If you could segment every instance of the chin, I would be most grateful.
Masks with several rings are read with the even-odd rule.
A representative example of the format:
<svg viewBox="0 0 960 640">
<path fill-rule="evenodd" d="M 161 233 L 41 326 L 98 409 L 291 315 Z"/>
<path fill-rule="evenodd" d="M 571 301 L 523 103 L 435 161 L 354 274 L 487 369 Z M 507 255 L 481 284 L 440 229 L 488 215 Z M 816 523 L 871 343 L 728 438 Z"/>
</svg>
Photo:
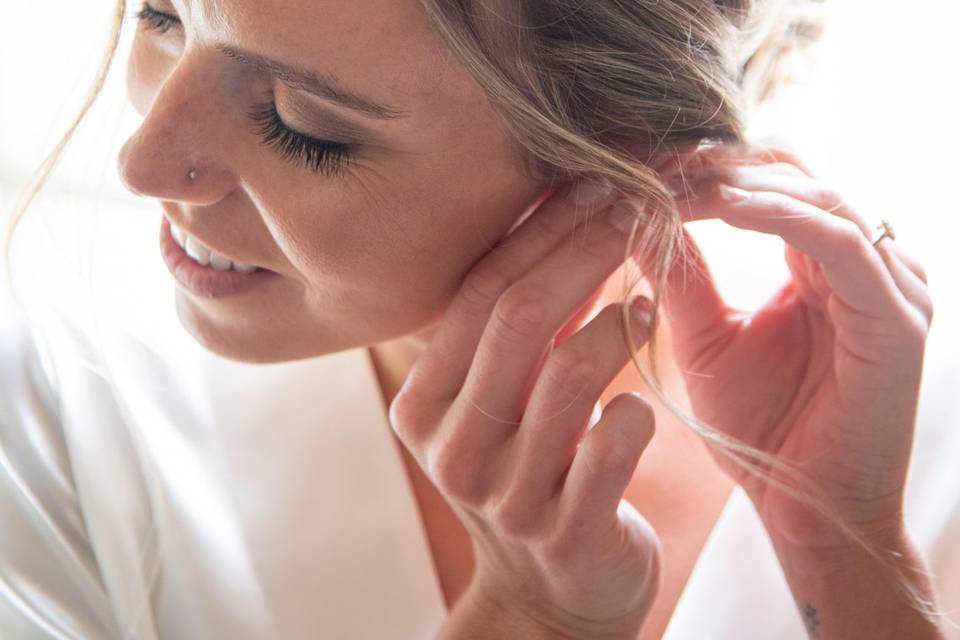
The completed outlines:
<svg viewBox="0 0 960 640">
<path fill-rule="evenodd" d="M 185 293 L 178 291 L 175 298 L 176 313 L 183 327 L 206 350 L 224 358 L 239 362 L 253 364 L 269 364 L 299 360 L 325 355 L 361 345 L 344 345 L 318 344 L 314 341 L 297 340 L 294 332 L 277 331 L 277 323 L 267 322 L 261 325 L 238 323 L 228 318 L 220 318 L 204 309 L 202 303 L 195 302 Z"/>
</svg>

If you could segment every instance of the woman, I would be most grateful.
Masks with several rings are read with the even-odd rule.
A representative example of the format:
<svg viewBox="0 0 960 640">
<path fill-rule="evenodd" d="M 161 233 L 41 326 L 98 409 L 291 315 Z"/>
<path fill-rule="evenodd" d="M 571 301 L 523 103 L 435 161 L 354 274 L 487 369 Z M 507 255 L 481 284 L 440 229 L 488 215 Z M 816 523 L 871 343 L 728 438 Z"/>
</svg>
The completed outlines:
<svg viewBox="0 0 960 640">
<path fill-rule="evenodd" d="M 739 2 L 454 3 L 432 2 L 225 4 L 158 1 L 143 4 L 127 77 L 130 100 L 145 119 L 118 157 L 118 173 L 131 192 L 160 201 L 162 255 L 177 281 L 176 314 L 196 341 L 215 354 L 246 363 L 283 363 L 367 346 L 423 519 L 450 613 L 440 637 L 659 638 L 719 508 L 731 483 L 743 486 L 766 527 L 807 630 L 812 637 L 942 637 L 922 605 L 936 606 L 932 585 L 905 570 L 924 566 L 903 524 L 902 503 L 925 340 L 932 313 L 922 268 L 823 185 L 787 150 L 742 144 L 747 94 L 765 94 L 764 49 L 746 36 L 769 32 L 768 13 Z M 750 319 L 724 305 L 681 222 L 710 217 L 785 238 L 792 281 Z M 662 451 L 648 474 L 633 472 L 662 416 L 638 393 L 640 379 L 618 376 L 648 336 L 656 341 L 661 298 L 669 320 L 670 342 L 696 417 L 690 424 L 711 443 L 720 472 L 680 448 Z M 652 296 L 621 304 L 607 284 L 626 259 L 654 283 Z M 644 493 L 663 493 L 681 464 L 701 471 L 661 505 Z M 166 613 L 184 626 L 156 625 L 180 638 L 204 628 L 184 621 L 189 603 L 174 603 Z M 329 629 L 310 628 L 301 637 L 341 637 Z M 598 398 L 606 400 L 602 414 L 589 420 Z M 629 351 L 618 333 L 629 327 Z M 794 463 L 816 484 L 803 483 Z M 727 143 L 703 149 L 708 138 Z"/>
</svg>

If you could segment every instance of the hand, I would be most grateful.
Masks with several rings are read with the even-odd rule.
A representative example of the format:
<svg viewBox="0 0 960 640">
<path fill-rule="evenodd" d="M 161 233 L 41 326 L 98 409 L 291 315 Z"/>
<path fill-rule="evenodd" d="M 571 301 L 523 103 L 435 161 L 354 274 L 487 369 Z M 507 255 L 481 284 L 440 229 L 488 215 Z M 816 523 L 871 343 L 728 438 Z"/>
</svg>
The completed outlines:
<svg viewBox="0 0 960 640">
<path fill-rule="evenodd" d="M 598 397 L 631 359 L 621 333 L 619 303 L 609 305 L 579 331 L 559 344 L 557 337 L 574 325 L 622 262 L 627 234 L 600 220 L 583 225 L 585 214 L 564 187 L 544 200 L 540 207 L 471 271 L 431 340 L 389 408 L 389 417 L 396 434 L 461 519 L 475 545 L 476 567 L 469 600 L 520 615 L 537 627 L 564 637 L 635 638 L 659 585 L 660 545 L 651 526 L 622 496 L 655 426 L 652 406 L 638 394 L 622 393 L 606 405 L 599 423 L 586 429 Z M 638 346 L 645 342 L 647 321 L 640 306 L 630 329 Z M 615 193 L 597 199 L 590 210 L 609 210 Z"/>
<path fill-rule="evenodd" d="M 691 176 L 685 168 L 690 194 L 673 178 L 683 221 L 718 218 L 736 227 L 779 235 L 784 239 L 791 278 L 772 299 L 751 314 L 728 306 L 718 294 L 703 258 L 689 234 L 685 236 L 691 254 L 690 269 L 679 263 L 671 273 L 665 305 L 674 333 L 676 359 L 684 374 L 692 407 L 699 420 L 789 463 L 796 463 L 824 489 L 847 520 L 868 535 L 900 534 L 902 502 L 914 431 L 925 344 L 933 312 L 923 270 L 898 244 L 884 238 L 876 248 L 870 245 L 876 233 L 858 212 L 823 184 L 788 151 L 775 147 L 734 153 L 718 148 L 701 154 Z M 815 549 L 839 548 L 847 541 L 838 529 L 780 490 L 760 483 L 721 455 L 713 453 L 720 466 L 746 489 L 768 529 L 796 546 Z M 735 201 L 723 198 L 720 182 L 744 190 L 749 199 Z"/>
</svg>

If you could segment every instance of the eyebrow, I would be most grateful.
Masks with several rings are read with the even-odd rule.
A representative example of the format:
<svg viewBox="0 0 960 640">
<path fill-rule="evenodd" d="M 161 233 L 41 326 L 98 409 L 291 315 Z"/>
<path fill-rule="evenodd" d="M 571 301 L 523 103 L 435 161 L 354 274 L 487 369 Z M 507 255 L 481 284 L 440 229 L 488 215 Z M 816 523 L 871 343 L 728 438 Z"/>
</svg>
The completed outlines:
<svg viewBox="0 0 960 640">
<path fill-rule="evenodd" d="M 408 112 L 350 91 L 342 87 L 332 75 L 319 76 L 310 71 L 246 50 L 237 48 L 218 42 L 215 48 L 227 57 L 257 70 L 271 75 L 292 88 L 305 91 L 346 108 L 376 119 L 388 120 L 406 117 Z"/>
</svg>

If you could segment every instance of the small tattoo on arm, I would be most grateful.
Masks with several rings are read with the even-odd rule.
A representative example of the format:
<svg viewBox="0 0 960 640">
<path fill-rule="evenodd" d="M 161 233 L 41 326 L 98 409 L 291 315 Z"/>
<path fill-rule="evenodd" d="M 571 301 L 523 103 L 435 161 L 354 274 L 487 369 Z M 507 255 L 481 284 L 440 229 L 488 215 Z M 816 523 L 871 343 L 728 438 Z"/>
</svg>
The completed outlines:
<svg viewBox="0 0 960 640">
<path fill-rule="evenodd" d="M 819 629 L 820 622 L 817 616 L 817 609 L 807 602 L 803 610 L 803 617 L 807 632 L 812 639 L 820 638 Z"/>
</svg>

